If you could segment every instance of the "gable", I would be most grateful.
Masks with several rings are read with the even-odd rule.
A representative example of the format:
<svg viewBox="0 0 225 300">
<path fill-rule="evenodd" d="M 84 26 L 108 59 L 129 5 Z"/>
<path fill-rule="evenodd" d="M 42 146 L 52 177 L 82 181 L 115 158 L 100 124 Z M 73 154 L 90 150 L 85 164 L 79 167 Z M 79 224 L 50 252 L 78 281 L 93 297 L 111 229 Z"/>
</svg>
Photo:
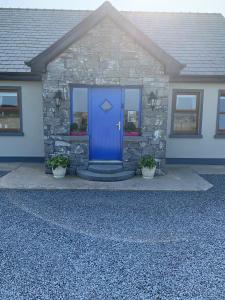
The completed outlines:
<svg viewBox="0 0 225 300">
<path fill-rule="evenodd" d="M 81 82 L 89 78 L 97 79 L 100 78 L 113 78 L 116 80 L 123 78 L 137 78 L 138 82 L 144 78 L 148 78 L 152 75 L 160 75 L 165 74 L 165 69 L 164 65 L 147 51 L 108 17 L 106 17 L 78 40 L 71 45 L 60 54 L 47 64 L 46 68 L 49 73 L 54 73 L 56 69 L 59 73 L 66 69 L 66 73 L 71 73 L 76 80 Z"/>
<path fill-rule="evenodd" d="M 31 67 L 32 71 L 37 72 L 41 72 L 45 71 L 46 66 L 48 62 L 52 60 L 61 53 L 72 44 L 78 40 L 86 33 L 90 30 L 102 20 L 106 17 L 110 17 L 110 19 L 129 35 L 139 44 L 147 51 L 163 64 L 167 73 L 174 75 L 179 73 L 184 66 L 177 61 L 171 56 L 169 55 L 157 45 L 148 37 L 129 21 L 108 2 L 105 2 L 101 7 L 87 17 L 74 28 L 55 43 L 36 57 L 26 64 Z"/>
</svg>

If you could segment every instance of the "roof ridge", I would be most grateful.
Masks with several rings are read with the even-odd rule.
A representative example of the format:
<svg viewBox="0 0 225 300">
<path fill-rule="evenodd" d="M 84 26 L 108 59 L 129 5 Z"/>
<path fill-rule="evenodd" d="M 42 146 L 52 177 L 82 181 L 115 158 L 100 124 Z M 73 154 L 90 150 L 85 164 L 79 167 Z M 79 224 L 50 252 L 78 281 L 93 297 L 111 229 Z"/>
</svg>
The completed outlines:
<svg viewBox="0 0 225 300">
<path fill-rule="evenodd" d="M 185 14 L 204 15 L 219 15 L 223 16 L 223 14 L 219 12 L 192 12 L 174 11 L 170 12 L 164 11 L 154 11 L 128 10 L 121 10 L 120 12 L 124 13 L 145 14 L 153 14 L 151 13 L 158 14 Z M 0 10 L 22 10 L 41 11 L 57 11 L 76 12 L 92 12 L 95 10 L 87 9 L 71 9 L 45 8 L 32 8 L 14 7 L 0 7 Z"/>
</svg>

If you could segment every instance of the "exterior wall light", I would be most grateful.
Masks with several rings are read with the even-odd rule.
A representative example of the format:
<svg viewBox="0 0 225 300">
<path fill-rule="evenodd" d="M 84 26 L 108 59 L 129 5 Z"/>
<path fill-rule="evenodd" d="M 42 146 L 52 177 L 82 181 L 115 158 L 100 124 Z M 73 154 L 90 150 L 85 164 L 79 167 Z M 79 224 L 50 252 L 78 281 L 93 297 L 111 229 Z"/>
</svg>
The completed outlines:
<svg viewBox="0 0 225 300">
<path fill-rule="evenodd" d="M 153 92 L 151 92 L 148 98 L 147 102 L 150 107 L 151 107 L 152 111 L 154 111 L 157 104 L 158 95 L 157 91 L 156 94 Z"/>
<path fill-rule="evenodd" d="M 56 92 L 54 96 L 55 104 L 58 111 L 59 111 L 59 109 L 61 105 L 61 103 L 64 97 L 63 98 L 63 94 L 61 90 L 60 90 L 56 91 Z"/>
</svg>

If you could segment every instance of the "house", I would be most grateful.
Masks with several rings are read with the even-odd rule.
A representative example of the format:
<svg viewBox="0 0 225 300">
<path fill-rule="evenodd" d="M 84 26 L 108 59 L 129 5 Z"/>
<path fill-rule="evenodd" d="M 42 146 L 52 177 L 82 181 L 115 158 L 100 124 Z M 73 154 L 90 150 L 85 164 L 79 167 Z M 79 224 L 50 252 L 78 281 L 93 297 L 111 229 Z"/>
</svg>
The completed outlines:
<svg viewBox="0 0 225 300">
<path fill-rule="evenodd" d="M 95 11 L 44 10 L 34 9 L 0 9 L 0 161 L 41 161 L 55 153 L 63 153 L 69 155 L 71 160 L 70 172 L 75 174 L 77 167 L 86 169 L 90 161 L 122 161 L 125 169 L 134 171 L 141 156 L 150 153 L 157 157 L 159 173 L 164 171 L 166 161 L 170 163 L 194 163 L 225 164 L 225 18 L 220 14 L 182 13 L 120 12 L 109 3 L 105 3 Z"/>
</svg>

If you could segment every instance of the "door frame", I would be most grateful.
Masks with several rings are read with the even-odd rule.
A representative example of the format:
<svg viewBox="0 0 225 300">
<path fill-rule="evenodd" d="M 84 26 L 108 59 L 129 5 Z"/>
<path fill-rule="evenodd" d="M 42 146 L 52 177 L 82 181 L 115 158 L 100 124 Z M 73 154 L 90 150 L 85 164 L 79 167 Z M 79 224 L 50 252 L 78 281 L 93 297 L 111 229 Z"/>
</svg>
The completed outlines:
<svg viewBox="0 0 225 300">
<path fill-rule="evenodd" d="M 139 110 L 139 123 L 142 124 L 142 114 L 143 88 L 143 84 L 132 85 L 126 84 L 128 85 L 112 85 L 108 84 L 104 85 L 90 84 L 81 83 L 83 84 L 70 83 L 69 85 L 70 93 L 70 104 L 71 104 L 73 92 L 73 88 L 87 88 L 88 90 L 88 125 L 87 134 L 89 138 L 88 148 L 89 150 L 89 159 L 90 157 L 90 132 L 91 134 L 90 128 L 90 124 L 89 120 L 91 120 L 91 114 L 90 105 L 91 105 L 90 101 L 91 95 L 90 90 L 93 88 L 114 88 L 121 89 L 122 93 L 122 97 L 121 102 L 122 102 L 121 113 L 121 125 L 122 130 L 120 142 L 121 143 L 120 148 L 121 146 L 121 161 L 123 161 L 123 157 L 124 153 L 123 148 L 124 136 L 125 138 L 124 131 L 124 113 L 125 93 L 125 89 L 128 88 L 132 89 L 132 88 L 141 90 L 140 91 Z"/>
</svg>

